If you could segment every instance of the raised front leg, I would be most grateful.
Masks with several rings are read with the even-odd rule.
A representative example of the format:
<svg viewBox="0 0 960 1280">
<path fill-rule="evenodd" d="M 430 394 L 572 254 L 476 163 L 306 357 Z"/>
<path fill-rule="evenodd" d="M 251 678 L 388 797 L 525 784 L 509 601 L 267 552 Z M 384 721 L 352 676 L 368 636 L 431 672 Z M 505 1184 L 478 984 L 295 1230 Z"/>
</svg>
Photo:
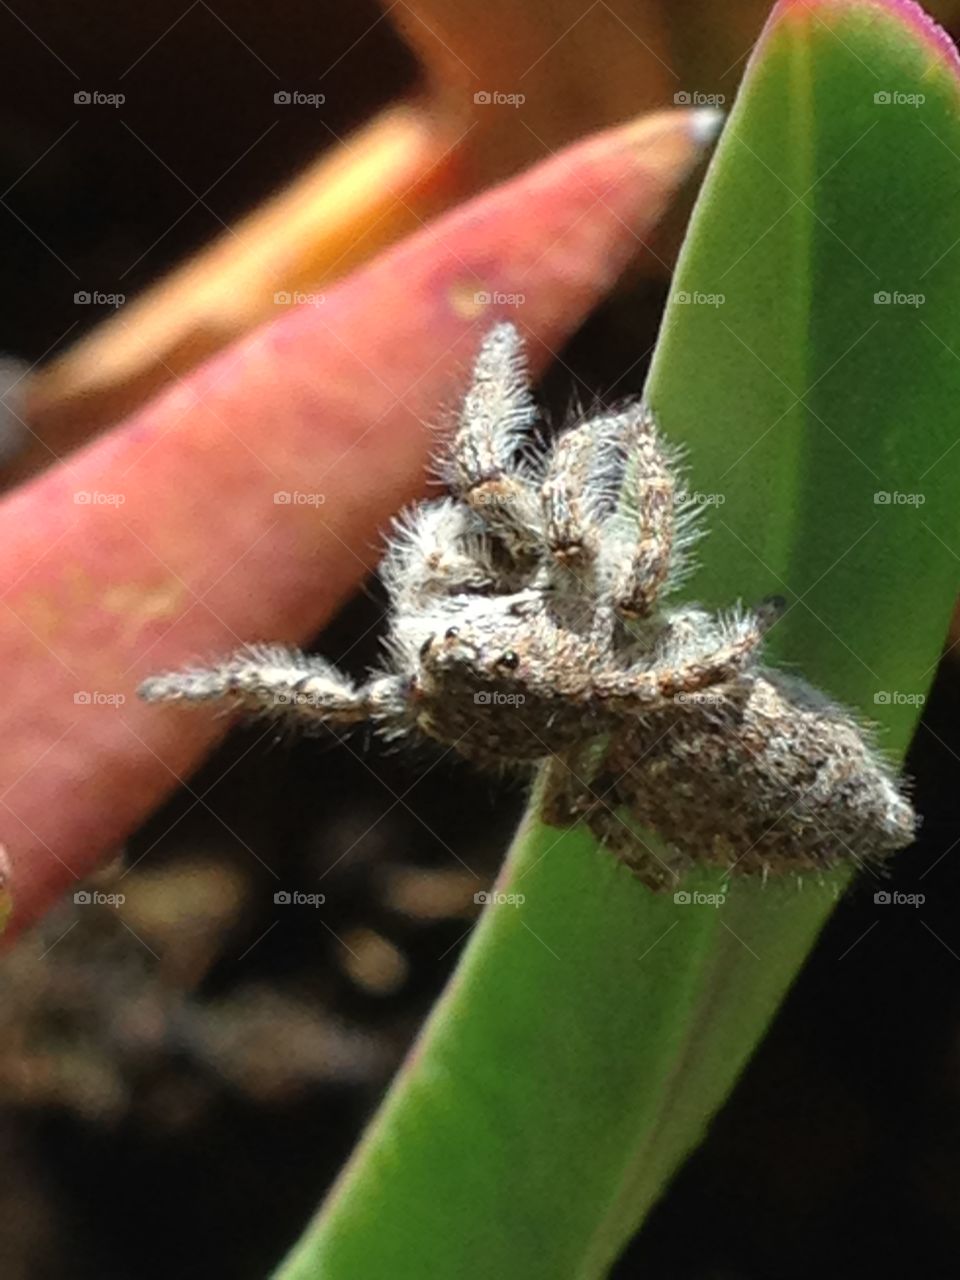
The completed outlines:
<svg viewBox="0 0 960 1280">
<path fill-rule="evenodd" d="M 653 613 L 661 596 L 678 582 L 686 563 L 686 550 L 699 536 L 691 524 L 692 510 L 681 506 L 679 451 L 668 448 L 660 436 L 654 416 L 647 406 L 636 406 L 618 440 L 622 486 L 618 508 L 605 527 L 605 560 L 609 567 L 608 579 L 611 602 L 619 615 L 628 620 L 646 618 Z"/>
<path fill-rule="evenodd" d="M 150 702 L 221 703 L 225 708 L 294 719 L 305 727 L 347 727 L 370 719 L 396 721 L 402 717 L 406 703 L 402 679 L 384 675 L 358 688 L 324 659 L 273 645 L 249 646 L 208 667 L 196 666 L 152 676 L 141 684 L 138 695 Z"/>
<path fill-rule="evenodd" d="M 764 618 L 754 612 L 735 615 L 718 623 L 710 619 L 704 635 L 685 634 L 677 647 L 669 646 L 648 665 L 604 668 L 594 674 L 584 697 L 598 700 L 611 711 L 644 713 L 682 704 L 684 699 L 733 680 L 756 659 L 766 630 Z"/>
<path fill-rule="evenodd" d="M 629 436 L 640 406 L 635 406 L 623 411 L 595 414 L 560 436 L 551 452 L 540 492 L 545 550 L 548 554 L 549 578 L 554 594 L 566 603 L 579 601 L 582 609 L 601 615 L 599 631 L 608 633 L 612 620 L 610 595 L 611 565 L 602 560 L 607 528 L 614 516 L 622 489 L 624 464 L 624 439 Z"/>
<path fill-rule="evenodd" d="M 614 511 L 619 494 L 623 472 L 622 441 L 636 413 L 636 409 L 620 413 L 602 413 L 588 418 L 559 437 L 552 451 L 541 488 L 545 547 L 556 562 L 575 571 L 587 568 L 595 562 L 601 548 L 604 524 Z"/>
<path fill-rule="evenodd" d="M 407 609 L 420 611 L 445 597 L 491 589 L 505 589 L 489 538 L 482 523 L 467 507 L 448 497 L 413 507 L 396 520 L 379 572 L 397 614 Z"/>
<path fill-rule="evenodd" d="M 690 610 L 683 613 L 684 626 L 675 637 L 669 623 L 665 629 L 666 641 L 641 662 L 627 662 L 615 651 L 600 649 L 589 636 L 576 635 L 557 626 L 551 618 L 536 617 L 512 650 L 499 641 L 460 627 L 444 642 L 450 651 L 433 656 L 452 668 L 460 661 L 475 669 L 483 663 L 505 692 L 520 694 L 559 724 L 569 726 L 577 716 L 584 726 L 603 723 L 606 718 L 647 714 L 681 706 L 686 696 L 732 681 L 755 661 L 765 630 L 760 615 L 740 612 L 718 620 L 703 611 Z"/>
<path fill-rule="evenodd" d="M 486 335 L 474 365 L 473 379 L 464 400 L 450 448 L 442 468 L 442 477 L 456 494 L 474 511 L 517 561 L 535 554 L 541 542 L 541 522 L 536 481 L 517 464 L 518 451 L 529 442 L 528 433 L 537 418 L 520 335 L 514 325 L 502 322 Z"/>
</svg>

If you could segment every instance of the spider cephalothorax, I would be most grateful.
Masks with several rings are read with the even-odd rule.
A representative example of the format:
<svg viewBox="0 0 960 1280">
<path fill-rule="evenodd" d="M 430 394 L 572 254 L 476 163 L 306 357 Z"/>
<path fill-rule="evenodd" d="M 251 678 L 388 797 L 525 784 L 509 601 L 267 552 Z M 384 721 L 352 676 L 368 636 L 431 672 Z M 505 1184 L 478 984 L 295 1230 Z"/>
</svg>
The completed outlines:
<svg viewBox="0 0 960 1280">
<path fill-rule="evenodd" d="M 741 872 L 826 868 L 846 859 L 875 859 L 910 842 L 916 825 L 913 810 L 855 718 L 802 681 L 761 665 L 762 635 L 779 614 L 776 603 L 716 616 L 696 606 L 665 607 L 664 601 L 684 579 L 696 530 L 680 490 L 678 457 L 662 440 L 651 411 L 640 401 L 585 417 L 540 452 L 530 442 L 536 415 L 516 328 L 500 323 L 486 336 L 441 470 L 452 496 L 420 504 L 398 521 L 380 570 L 392 604 L 385 666 L 358 688 L 322 659 L 274 646 L 250 646 L 214 665 L 153 677 L 140 690 L 148 700 L 221 701 L 333 728 L 370 720 L 388 737 L 418 731 L 485 765 L 543 761 L 547 768 L 542 801 L 545 819 L 560 826 L 582 821 L 654 888 L 668 885 L 691 863 L 713 864 Z M 656 831 L 664 845 L 656 852 L 643 841 L 641 828 Z"/>
</svg>

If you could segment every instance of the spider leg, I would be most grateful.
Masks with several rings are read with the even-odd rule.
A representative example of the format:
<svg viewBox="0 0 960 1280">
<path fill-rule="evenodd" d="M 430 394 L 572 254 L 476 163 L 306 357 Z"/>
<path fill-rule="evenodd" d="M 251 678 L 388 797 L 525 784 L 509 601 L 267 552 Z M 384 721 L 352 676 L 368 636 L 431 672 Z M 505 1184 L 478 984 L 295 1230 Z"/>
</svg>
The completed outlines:
<svg viewBox="0 0 960 1280">
<path fill-rule="evenodd" d="M 453 626 L 462 614 L 478 604 L 478 596 L 514 595 L 526 580 L 499 550 L 480 520 L 469 508 L 454 499 L 447 498 L 420 504 L 398 518 L 379 572 L 390 598 L 390 628 L 383 642 L 389 656 L 388 667 L 409 682 L 416 676 L 421 648 L 432 636 Z"/>
<path fill-rule="evenodd" d="M 464 399 L 450 449 L 443 467 L 443 477 L 457 496 L 480 517 L 490 532 L 502 541 L 510 555 L 519 561 L 535 553 L 540 543 L 540 514 L 535 481 L 515 459 L 537 417 L 519 333 L 513 323 L 500 323 L 490 330 L 484 339 L 475 362 L 472 381 Z"/>
<path fill-rule="evenodd" d="M 616 618 L 628 621 L 650 617 L 662 592 L 678 582 L 686 563 L 684 552 L 696 535 L 690 528 L 690 511 L 677 511 L 678 456 L 662 442 L 651 410 L 638 401 L 589 417 L 560 437 L 551 454 L 541 489 L 544 537 L 551 567 L 550 579 L 561 601 L 580 596 L 596 615 L 595 637 L 601 642 L 617 630 Z"/>
<path fill-rule="evenodd" d="M 139 696 L 150 702 L 221 703 L 231 709 L 292 718 L 305 726 L 347 727 L 371 719 L 389 721 L 402 718 L 406 702 L 404 686 L 398 677 L 376 677 L 359 688 L 323 659 L 278 646 L 247 646 L 209 667 L 196 666 L 153 676 L 141 683 Z"/>
<path fill-rule="evenodd" d="M 629 435 L 637 410 L 632 407 L 624 411 L 604 413 L 589 417 L 560 436 L 551 452 L 540 491 L 544 543 L 554 565 L 553 580 L 561 589 L 573 586 L 592 601 L 597 594 L 595 571 L 604 543 L 604 527 L 615 511 L 623 475 L 624 441 Z"/>
<path fill-rule="evenodd" d="M 581 822 L 599 801 L 593 782 L 606 747 L 601 739 L 588 744 L 586 748 L 577 748 L 567 752 L 554 753 L 545 763 L 539 797 L 540 814 L 544 821 L 550 825 L 561 827 L 571 826 Z"/>
<path fill-rule="evenodd" d="M 627 866 L 647 887 L 656 892 L 674 887 L 690 860 L 675 850 L 657 852 L 645 844 L 640 834 L 615 811 L 620 805 L 615 776 L 601 769 L 589 782 L 582 774 L 584 763 L 578 752 L 567 756 L 555 756 L 548 761 L 542 786 L 540 805 L 541 818 L 550 826 L 567 827 L 584 823 L 602 846 Z"/>
<path fill-rule="evenodd" d="M 544 584 L 549 590 L 552 609 L 569 629 L 591 634 L 598 648 L 607 649 L 616 630 L 617 617 L 610 581 L 612 571 L 605 553 L 609 530 L 614 520 L 622 489 L 627 446 L 633 435 L 640 407 L 636 403 L 625 408 L 591 415 L 559 436 L 549 457 L 540 491 L 544 548 Z M 614 572 L 623 571 L 619 564 Z"/>
<path fill-rule="evenodd" d="M 674 628 L 669 614 L 663 642 L 640 663 L 626 663 L 614 652 L 602 650 L 592 638 L 558 631 L 553 640 L 537 645 L 537 656 L 531 660 L 521 651 L 515 686 L 519 691 L 568 717 L 575 713 L 599 724 L 606 715 L 631 716 L 675 708 L 712 686 L 732 682 L 754 662 L 769 622 L 764 614 L 736 612 L 718 620 L 701 610 L 678 610 L 680 620 Z"/>
<path fill-rule="evenodd" d="M 527 714 L 545 716 L 556 748 L 606 734 L 612 717 L 629 717 L 676 708 L 713 685 L 736 684 L 737 678 L 755 664 L 769 621 L 765 613 L 735 611 L 720 617 L 692 608 L 668 614 L 658 644 L 639 661 L 633 662 L 598 640 L 594 631 L 578 632 L 560 623 L 541 604 L 536 589 L 500 600 L 502 628 L 491 622 L 484 628 L 456 623 L 419 653 L 430 686 L 459 669 L 469 672 L 479 664 L 484 680 L 521 697 Z M 507 626 L 510 615 L 527 619 L 518 633 Z M 733 695 L 733 688 L 722 692 L 724 702 Z"/>
<path fill-rule="evenodd" d="M 439 598 L 471 592 L 480 592 L 500 587 L 498 567 L 494 564 L 494 548 L 481 520 L 465 506 L 449 497 L 416 505 L 396 519 L 379 571 L 396 614 L 421 611 Z"/>
<path fill-rule="evenodd" d="M 618 457 L 605 470 L 622 478 L 618 505 L 603 528 L 606 591 L 616 612 L 627 621 L 651 616 L 660 595 L 678 585 L 688 564 L 687 550 L 699 535 L 691 523 L 698 509 L 678 505 L 679 456 L 662 441 L 652 412 L 647 405 L 639 404 L 620 415 L 619 434 L 610 446 Z"/>
<path fill-rule="evenodd" d="M 658 893 L 675 888 L 682 876 L 692 865 L 691 859 L 678 851 L 661 847 L 659 853 L 644 842 L 642 834 L 626 823 L 607 804 L 596 807 L 586 818 L 587 825 L 599 842 L 616 857 L 648 888 Z"/>
<path fill-rule="evenodd" d="M 575 571 L 593 565 L 600 546 L 600 527 L 607 512 L 603 510 L 604 489 L 599 481 L 604 441 L 601 437 L 609 433 L 609 419 L 590 419 L 562 434 L 556 442 L 550 456 L 540 493 L 543 515 L 544 540 L 548 551 L 559 564 Z"/>
<path fill-rule="evenodd" d="M 681 614 L 682 624 L 673 637 L 668 623 L 666 643 L 655 656 L 652 665 L 622 667 L 612 666 L 596 672 L 592 679 L 591 697 L 599 699 L 613 712 L 652 711 L 680 704 L 712 687 L 732 681 L 755 660 L 769 624 L 766 614 L 752 612 L 740 613 L 715 621 L 698 610 L 683 610 Z M 708 619 L 699 635 L 693 618 Z"/>
</svg>

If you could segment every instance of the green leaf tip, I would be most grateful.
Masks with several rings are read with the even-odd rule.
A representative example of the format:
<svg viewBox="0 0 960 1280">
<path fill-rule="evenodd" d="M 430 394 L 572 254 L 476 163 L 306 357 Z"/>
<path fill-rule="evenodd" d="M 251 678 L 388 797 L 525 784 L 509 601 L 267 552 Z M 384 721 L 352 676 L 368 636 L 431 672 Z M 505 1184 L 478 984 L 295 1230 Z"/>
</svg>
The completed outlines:
<svg viewBox="0 0 960 1280">
<path fill-rule="evenodd" d="M 759 51 L 767 37 L 787 24 L 794 26 L 802 24 L 811 28 L 829 31 L 851 18 L 863 17 L 878 24 L 892 19 L 897 26 L 909 28 L 950 70 L 960 84 L 960 54 L 950 35 L 914 0 L 779 0 L 772 11 L 758 45 Z"/>
</svg>

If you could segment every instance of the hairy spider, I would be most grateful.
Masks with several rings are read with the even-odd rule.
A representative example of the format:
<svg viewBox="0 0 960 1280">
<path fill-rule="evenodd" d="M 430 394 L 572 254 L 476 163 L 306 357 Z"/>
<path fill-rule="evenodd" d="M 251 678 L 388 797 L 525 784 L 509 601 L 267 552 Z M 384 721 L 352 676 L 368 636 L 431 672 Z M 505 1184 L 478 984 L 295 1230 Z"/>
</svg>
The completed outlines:
<svg viewBox="0 0 960 1280">
<path fill-rule="evenodd" d="M 855 718 L 805 682 L 761 665 L 761 642 L 782 601 L 716 616 L 695 605 L 664 607 L 663 600 L 684 580 L 697 530 L 682 496 L 677 452 L 664 443 L 650 409 L 640 401 L 585 417 L 559 436 L 551 449 L 534 449 L 529 434 L 537 418 L 517 329 L 503 322 L 487 334 L 440 470 L 452 496 L 421 503 L 398 520 L 380 569 L 392 604 L 385 665 L 358 688 L 323 659 L 272 645 L 250 646 L 211 666 L 154 676 L 140 688 L 147 700 L 222 701 L 334 729 L 370 720 L 388 737 L 416 730 L 485 765 L 545 762 L 542 814 L 553 825 L 583 822 L 651 887 L 663 889 L 693 864 L 710 864 L 744 873 L 828 868 L 846 859 L 875 859 L 910 842 L 916 825 L 912 808 Z M 643 841 L 644 827 L 662 838 L 656 852 Z"/>
</svg>

